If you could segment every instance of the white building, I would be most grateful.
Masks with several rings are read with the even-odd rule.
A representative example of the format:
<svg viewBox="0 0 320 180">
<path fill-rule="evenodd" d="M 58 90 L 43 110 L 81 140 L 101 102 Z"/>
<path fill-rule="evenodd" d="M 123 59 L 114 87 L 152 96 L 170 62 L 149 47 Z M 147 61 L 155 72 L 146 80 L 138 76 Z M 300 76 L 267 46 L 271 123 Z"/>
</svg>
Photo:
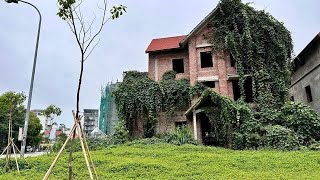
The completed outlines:
<svg viewBox="0 0 320 180">
<path fill-rule="evenodd" d="M 43 110 L 39 109 L 34 109 L 36 110 L 31 110 L 31 112 L 33 112 L 40 120 L 41 126 L 42 124 L 42 128 L 40 132 L 41 133 L 42 133 L 46 130 L 48 123 L 47 118 L 43 115 L 42 114 Z"/>
</svg>

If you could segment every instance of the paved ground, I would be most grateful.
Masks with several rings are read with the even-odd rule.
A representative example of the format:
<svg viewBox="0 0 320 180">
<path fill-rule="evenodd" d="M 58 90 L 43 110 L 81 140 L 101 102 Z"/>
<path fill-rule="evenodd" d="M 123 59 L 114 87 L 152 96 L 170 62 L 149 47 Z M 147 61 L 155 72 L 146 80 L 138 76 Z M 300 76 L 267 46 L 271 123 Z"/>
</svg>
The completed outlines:
<svg viewBox="0 0 320 180">
<path fill-rule="evenodd" d="M 26 152 L 25 157 L 32 157 L 39 156 L 47 153 L 45 152 L 33 152 L 31 153 L 27 153 Z M 5 158 L 5 155 L 1 155 L 3 156 L 0 156 L 0 158 Z M 18 157 L 20 157 L 20 154 L 18 154 Z M 14 157 L 14 155 L 12 154 L 13 159 Z"/>
</svg>

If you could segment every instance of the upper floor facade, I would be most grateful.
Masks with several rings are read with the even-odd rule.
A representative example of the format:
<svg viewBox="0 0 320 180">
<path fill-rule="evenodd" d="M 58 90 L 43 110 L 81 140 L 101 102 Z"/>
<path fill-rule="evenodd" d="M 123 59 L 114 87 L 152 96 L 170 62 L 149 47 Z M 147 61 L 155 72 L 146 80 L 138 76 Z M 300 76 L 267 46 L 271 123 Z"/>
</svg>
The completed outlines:
<svg viewBox="0 0 320 180">
<path fill-rule="evenodd" d="M 148 72 L 150 78 L 156 81 L 160 81 L 164 73 L 171 70 L 175 70 L 177 73 L 176 79 L 189 79 L 191 85 L 195 85 L 197 81 L 199 81 L 210 87 L 215 91 L 224 96 L 230 97 L 232 99 L 237 99 L 239 95 L 238 80 L 236 73 L 235 63 L 228 52 L 222 51 L 216 54 L 212 53 L 212 46 L 206 38 L 210 28 L 210 22 L 216 13 L 214 9 L 207 17 L 203 20 L 187 35 L 154 39 L 151 42 L 146 51 L 149 57 Z"/>
</svg>

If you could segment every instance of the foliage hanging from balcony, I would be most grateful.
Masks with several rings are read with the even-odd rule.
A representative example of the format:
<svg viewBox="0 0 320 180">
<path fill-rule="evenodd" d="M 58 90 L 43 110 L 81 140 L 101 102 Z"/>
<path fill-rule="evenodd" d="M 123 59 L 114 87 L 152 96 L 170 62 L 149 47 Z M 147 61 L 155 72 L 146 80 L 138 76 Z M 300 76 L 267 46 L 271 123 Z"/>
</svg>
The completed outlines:
<svg viewBox="0 0 320 180">
<path fill-rule="evenodd" d="M 245 99 L 244 86 L 246 75 L 251 75 L 253 84 L 253 97 L 258 106 L 257 110 L 260 111 L 264 109 L 277 108 L 281 107 L 287 98 L 289 81 L 289 72 L 288 65 L 291 57 L 293 45 L 290 33 L 282 23 L 266 12 L 257 10 L 247 4 L 242 3 L 241 0 L 221 0 L 216 10 L 216 14 L 211 23 L 208 39 L 213 45 L 213 51 L 221 53 L 221 49 L 226 50 L 225 53 L 229 51 L 236 62 L 237 70 L 240 76 L 239 83 L 242 98 Z"/>
<path fill-rule="evenodd" d="M 176 73 L 174 71 L 170 71 L 164 74 L 162 80 L 158 83 L 148 78 L 147 73 L 134 71 L 130 71 L 125 74 L 123 82 L 119 86 L 113 93 L 117 107 L 118 114 L 120 119 L 125 121 L 126 126 L 131 134 L 133 135 L 134 124 L 143 124 L 144 128 L 144 137 L 150 137 L 154 135 L 156 124 L 157 126 L 157 119 L 160 112 L 166 112 L 169 118 L 173 116 L 176 111 L 181 109 L 186 108 L 190 105 L 190 85 L 189 81 L 184 79 L 180 80 L 175 80 Z M 143 122 L 136 122 L 141 120 Z"/>
</svg>

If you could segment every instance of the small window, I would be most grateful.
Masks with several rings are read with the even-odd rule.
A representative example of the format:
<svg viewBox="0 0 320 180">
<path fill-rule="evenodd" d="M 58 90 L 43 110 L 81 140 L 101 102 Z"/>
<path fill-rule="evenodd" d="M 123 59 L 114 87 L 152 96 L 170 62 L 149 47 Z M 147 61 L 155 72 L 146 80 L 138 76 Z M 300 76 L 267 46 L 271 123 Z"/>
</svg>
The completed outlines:
<svg viewBox="0 0 320 180">
<path fill-rule="evenodd" d="M 290 101 L 294 101 L 294 96 L 291 96 L 290 99 Z"/>
<path fill-rule="evenodd" d="M 175 122 L 175 127 L 177 128 L 181 128 L 186 126 L 187 124 L 187 122 L 185 121 L 181 121 L 183 122 Z"/>
<path fill-rule="evenodd" d="M 207 52 L 202 52 L 200 53 L 201 59 L 201 68 L 212 67 L 213 67 L 212 55 L 211 51 Z"/>
<path fill-rule="evenodd" d="M 235 67 L 236 62 L 234 58 L 230 52 L 230 63 L 231 67 Z"/>
<path fill-rule="evenodd" d="M 202 82 L 204 85 L 210 88 L 215 88 L 215 81 L 206 81 Z"/>
<path fill-rule="evenodd" d="M 310 86 L 306 86 L 305 89 L 307 97 L 308 102 L 312 102 L 313 101 L 312 96 L 311 87 Z"/>
<path fill-rule="evenodd" d="M 176 71 L 176 73 L 184 73 L 184 60 L 182 59 L 173 59 L 172 62 L 172 66 L 174 71 Z"/>
</svg>

